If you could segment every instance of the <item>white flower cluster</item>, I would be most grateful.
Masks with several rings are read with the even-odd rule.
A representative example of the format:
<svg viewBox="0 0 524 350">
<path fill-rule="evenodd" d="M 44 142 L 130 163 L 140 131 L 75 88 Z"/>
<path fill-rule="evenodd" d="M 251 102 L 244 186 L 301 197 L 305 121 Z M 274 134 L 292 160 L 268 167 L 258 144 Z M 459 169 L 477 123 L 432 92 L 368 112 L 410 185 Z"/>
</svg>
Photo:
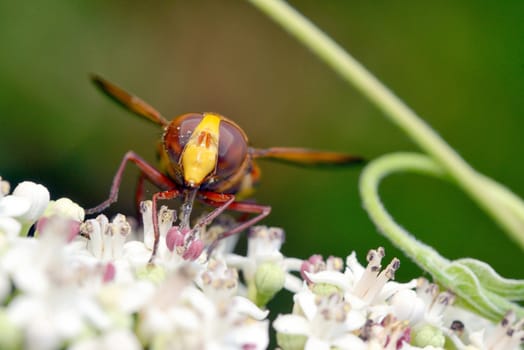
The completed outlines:
<svg viewBox="0 0 524 350">
<path fill-rule="evenodd" d="M 233 224 L 223 217 L 218 224 L 196 230 L 178 230 L 175 211 L 163 207 L 155 214 L 149 201 L 141 204 L 143 229 L 135 229 L 122 214 L 109 220 L 103 215 L 84 221 L 84 210 L 65 197 L 52 202 L 46 187 L 29 182 L 20 183 L 10 195 L 9 184 L 0 178 L 0 349 L 72 349 L 79 350 L 102 349 L 227 349 L 254 350 L 268 348 L 271 331 L 266 304 L 283 288 L 293 293 L 294 305 L 292 314 L 278 316 L 273 323 L 278 345 L 283 350 L 306 349 L 518 349 L 524 335 L 522 323 L 511 313 L 497 326 L 451 304 L 454 296 L 421 278 L 402 284 L 391 281 L 400 264 L 396 258 L 382 270 L 383 248 L 368 252 L 366 268 L 358 264 L 355 252 L 347 257 L 345 267 L 342 259 L 331 257 L 325 260 L 318 256 L 303 260 L 285 257 L 280 251 L 285 236 L 281 229 L 257 226 L 250 230 L 246 257 L 232 253 L 236 236 L 217 242 L 213 239 Z M 160 239 L 155 258 L 150 261 L 154 243 L 152 215 L 158 215 Z"/>
</svg>

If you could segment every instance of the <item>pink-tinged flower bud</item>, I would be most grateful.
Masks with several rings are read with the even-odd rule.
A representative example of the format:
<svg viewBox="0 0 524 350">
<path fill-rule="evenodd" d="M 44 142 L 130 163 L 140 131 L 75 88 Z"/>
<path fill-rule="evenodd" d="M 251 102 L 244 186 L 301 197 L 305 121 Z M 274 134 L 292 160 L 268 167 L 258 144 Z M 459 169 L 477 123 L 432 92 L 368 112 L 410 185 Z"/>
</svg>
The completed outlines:
<svg viewBox="0 0 524 350">
<path fill-rule="evenodd" d="M 116 270 L 115 266 L 111 263 L 107 263 L 104 269 L 103 278 L 103 282 L 105 283 L 110 282 L 114 280 L 116 274 Z"/>
<path fill-rule="evenodd" d="M 179 229 L 178 226 L 173 226 L 175 227 L 170 228 L 166 236 L 166 244 L 169 250 L 172 251 L 177 247 L 182 247 L 184 244 L 184 236 Z"/>
<path fill-rule="evenodd" d="M 196 260 L 201 254 L 204 248 L 204 243 L 200 240 L 198 239 L 191 242 L 182 256 L 184 259 L 189 260 Z"/>
</svg>

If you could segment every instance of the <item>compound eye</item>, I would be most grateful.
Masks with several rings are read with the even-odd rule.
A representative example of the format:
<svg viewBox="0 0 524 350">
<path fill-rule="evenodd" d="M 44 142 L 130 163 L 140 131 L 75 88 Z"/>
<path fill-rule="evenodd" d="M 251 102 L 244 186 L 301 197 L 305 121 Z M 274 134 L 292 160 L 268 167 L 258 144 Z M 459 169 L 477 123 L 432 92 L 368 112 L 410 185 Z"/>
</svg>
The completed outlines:
<svg viewBox="0 0 524 350">
<path fill-rule="evenodd" d="M 189 140 L 194 130 L 203 118 L 203 113 L 188 113 L 175 118 L 168 126 L 164 135 L 164 143 L 166 146 L 170 158 L 174 163 L 178 163 L 181 154 L 185 146 Z"/>
<path fill-rule="evenodd" d="M 220 124 L 219 133 L 219 149 L 218 162 L 215 176 L 216 176 L 218 180 L 227 178 L 236 173 L 241 167 L 246 159 L 248 150 L 247 139 L 243 131 L 235 124 L 227 120 L 223 119 Z"/>
</svg>

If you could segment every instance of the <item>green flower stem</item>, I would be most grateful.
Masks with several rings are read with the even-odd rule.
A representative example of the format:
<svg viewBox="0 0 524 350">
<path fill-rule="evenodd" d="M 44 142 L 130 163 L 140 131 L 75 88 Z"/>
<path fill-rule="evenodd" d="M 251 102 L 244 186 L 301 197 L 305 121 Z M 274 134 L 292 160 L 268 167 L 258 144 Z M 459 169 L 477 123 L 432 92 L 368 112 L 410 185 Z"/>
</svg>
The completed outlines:
<svg viewBox="0 0 524 350">
<path fill-rule="evenodd" d="M 382 179 L 391 173 L 402 171 L 408 171 L 436 176 L 441 178 L 445 178 L 445 171 L 436 163 L 426 156 L 418 154 L 404 153 L 396 153 L 380 157 L 373 161 L 364 169 L 360 179 L 360 190 L 363 201 L 364 207 L 380 231 L 408 256 L 412 258 L 421 268 L 435 276 L 440 274 L 445 266 L 449 265 L 449 261 L 441 256 L 432 248 L 419 241 L 394 221 L 384 207 L 380 200 L 378 189 L 379 184 Z"/>
<path fill-rule="evenodd" d="M 252 3 L 294 36 L 332 68 L 343 78 L 359 90 L 380 109 L 415 142 L 426 152 L 434 158 L 457 183 L 467 193 L 502 226 L 518 244 L 524 249 L 524 202 L 509 190 L 490 179 L 479 174 L 462 159 L 448 144 L 405 104 L 340 46 L 285 2 L 280 0 L 248 0 Z"/>
<path fill-rule="evenodd" d="M 452 291 L 460 298 L 460 303 L 487 318 L 495 321 L 500 319 L 509 308 L 515 310 L 520 317 L 524 317 L 524 309 L 509 300 L 522 300 L 524 296 L 524 281 L 504 279 L 498 275 L 486 264 L 473 259 L 465 259 L 454 261 L 450 261 L 441 256 L 432 248 L 417 240 L 413 236 L 394 221 L 381 203 L 378 188 L 381 180 L 388 175 L 395 172 L 407 171 L 430 175 L 453 181 L 441 166 L 430 158 L 421 154 L 405 153 L 396 153 L 379 157 L 373 161 L 363 170 L 359 186 L 364 206 L 372 220 L 383 234 L 424 270 L 430 273 L 439 284 Z"/>
</svg>

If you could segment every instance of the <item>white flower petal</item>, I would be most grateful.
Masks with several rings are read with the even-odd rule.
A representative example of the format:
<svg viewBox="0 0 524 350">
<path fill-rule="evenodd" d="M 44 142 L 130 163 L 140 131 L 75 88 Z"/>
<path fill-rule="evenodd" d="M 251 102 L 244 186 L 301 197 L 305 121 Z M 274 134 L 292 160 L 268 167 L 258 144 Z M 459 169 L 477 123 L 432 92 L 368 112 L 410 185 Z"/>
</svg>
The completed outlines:
<svg viewBox="0 0 524 350">
<path fill-rule="evenodd" d="M 142 318 L 139 324 L 140 328 L 140 334 L 146 337 L 150 337 L 156 334 L 160 334 L 170 332 L 172 324 L 169 321 L 168 315 L 166 314 L 165 310 L 160 310 L 155 307 L 149 307 L 143 313 Z"/>
<path fill-rule="evenodd" d="M 359 310 L 363 310 L 369 305 L 365 301 L 358 297 L 350 293 L 345 293 L 344 295 L 344 299 L 350 304 L 353 309 Z"/>
<path fill-rule="evenodd" d="M 311 321 L 315 316 L 317 312 L 318 308 L 315 299 L 315 295 L 305 286 L 303 290 L 295 295 L 294 298 L 295 303 L 299 305 L 301 310 L 304 314 L 307 319 Z"/>
<path fill-rule="evenodd" d="M 227 265 L 227 266 L 232 267 L 238 268 L 243 266 L 250 262 L 250 261 L 251 260 L 244 256 L 242 256 L 235 254 L 227 254 L 225 258 L 224 259 Z"/>
<path fill-rule="evenodd" d="M 363 312 L 351 309 L 349 312 L 346 316 L 346 322 L 345 320 L 346 330 L 348 331 L 352 331 L 361 328 L 366 322 L 366 318 Z"/>
<path fill-rule="evenodd" d="M 101 340 L 96 338 L 90 338 L 88 339 L 83 339 L 73 344 L 69 347 L 68 346 L 68 350 L 102 350 L 101 343 L 100 345 Z"/>
<path fill-rule="evenodd" d="M 289 273 L 286 273 L 285 277 L 284 288 L 289 291 L 293 293 L 297 293 L 298 292 L 302 289 L 303 285 L 304 282 L 299 278 Z"/>
<path fill-rule="evenodd" d="M 412 345 L 408 343 L 404 342 L 401 349 L 404 350 L 442 350 L 442 348 L 429 345 L 424 347 L 423 348 Z M 468 347 L 464 350 L 477 350 L 479 349 Z"/>
<path fill-rule="evenodd" d="M 268 329 L 269 321 L 258 322 L 250 323 L 246 326 L 234 327 L 232 329 L 228 330 L 223 340 L 223 345 L 217 349 L 228 349 L 232 348 L 237 349 L 242 349 L 247 348 L 255 350 L 260 350 L 267 349 L 269 342 L 269 338 Z"/>
<path fill-rule="evenodd" d="M 135 334 L 129 330 L 125 329 L 117 329 L 102 335 L 97 338 L 82 339 L 68 347 L 68 350 L 111 350 L 115 349 L 136 350 L 143 349 Z"/>
<path fill-rule="evenodd" d="M 149 302 L 156 291 L 155 286 L 152 282 L 145 280 L 134 282 L 105 285 L 100 292 L 99 297 L 103 305 L 107 308 L 115 308 L 118 310 L 127 314 L 131 314 L 137 312 Z"/>
<path fill-rule="evenodd" d="M 343 350 L 368 350 L 368 347 L 363 340 L 359 337 L 351 333 L 349 333 L 339 337 L 333 341 L 331 345 L 338 349 Z"/>
<path fill-rule="evenodd" d="M 26 331 L 24 346 L 25 350 L 54 350 L 60 348 L 61 343 L 63 340 L 53 327 L 54 325 L 45 318 L 40 316 L 32 320 L 31 324 L 27 325 L 24 328 Z"/>
<path fill-rule="evenodd" d="M 11 276 L 16 287 L 26 293 L 42 293 L 49 288 L 50 281 L 42 268 L 41 259 L 43 257 L 38 255 L 39 251 L 39 241 L 32 239 L 21 239 L 6 252 L 2 262 L 2 266 Z"/>
<path fill-rule="evenodd" d="M 408 290 L 413 289 L 417 287 L 417 279 L 414 279 L 409 282 L 405 283 L 400 283 L 392 281 L 387 282 L 381 290 L 378 296 L 379 301 L 380 300 L 385 300 L 387 299 L 396 293 L 403 290 Z"/>
<path fill-rule="evenodd" d="M 151 259 L 152 250 L 147 248 L 147 247 L 144 243 L 137 241 L 129 241 L 124 244 L 123 249 L 123 256 L 130 262 L 131 266 L 136 267 L 142 267 L 148 264 L 150 257 Z"/>
<path fill-rule="evenodd" d="M 317 273 L 311 273 L 305 272 L 308 278 L 314 283 L 324 283 L 328 284 L 333 285 L 342 289 L 343 290 L 348 290 L 349 286 L 347 277 L 342 273 L 337 271 L 329 270 L 325 270 Z"/>
<path fill-rule="evenodd" d="M 353 251 L 347 258 L 346 261 L 346 267 L 345 274 L 349 275 L 352 278 L 350 278 L 353 283 L 357 280 L 360 279 L 363 274 L 365 270 L 365 266 L 364 268 L 358 261 L 356 257 L 356 252 Z"/>
<path fill-rule="evenodd" d="M 20 222 L 17 220 L 13 218 L 9 217 L 0 217 L 0 235 L 4 235 L 8 237 L 9 239 L 17 237 L 19 234 L 22 226 Z"/>
<path fill-rule="evenodd" d="M 472 332 L 469 336 L 469 338 L 472 344 L 473 345 L 480 349 L 484 349 L 485 348 L 485 344 L 484 338 L 485 330 L 483 329 L 480 330 L 475 332 Z"/>
<path fill-rule="evenodd" d="M 108 329 L 111 325 L 111 320 L 109 316 L 100 306 L 94 299 L 85 297 L 85 296 L 76 297 L 77 301 L 77 315 L 79 311 L 90 323 L 94 325 L 97 329 L 104 330 Z"/>
<path fill-rule="evenodd" d="M 29 322 L 33 319 L 35 315 L 43 312 L 44 305 L 40 301 L 35 298 L 31 298 L 23 295 L 17 297 L 8 305 L 7 310 L 8 315 L 11 321 L 16 325 L 21 328 L 25 328 Z"/>
<path fill-rule="evenodd" d="M 60 305 L 61 306 L 59 309 L 53 308 L 53 310 L 48 309 L 44 312 L 50 314 L 45 318 L 51 318 L 55 330 L 61 337 L 66 338 L 72 338 L 78 335 L 82 331 L 84 324 L 81 315 L 76 308 L 72 305 Z"/>
<path fill-rule="evenodd" d="M 296 258 L 285 258 L 284 260 L 284 264 L 283 264 L 287 271 L 300 271 L 304 260 Z"/>
<path fill-rule="evenodd" d="M 57 215 L 74 220 L 80 222 L 84 221 L 85 215 L 84 209 L 70 199 L 65 197 L 57 199 L 56 201 L 50 201 L 45 211 L 44 215 L 48 217 L 55 215 Z"/>
<path fill-rule="evenodd" d="M 182 307 L 171 308 L 169 314 L 170 320 L 175 327 L 176 328 L 181 329 L 185 332 L 192 332 L 199 333 L 202 329 L 203 325 L 203 321 L 194 309 Z"/>
<path fill-rule="evenodd" d="M 199 312 L 200 315 L 206 320 L 213 319 L 216 315 L 216 308 L 211 299 L 209 298 L 202 292 L 196 288 L 191 287 L 187 287 L 182 291 L 180 299 L 188 302 L 195 311 Z"/>
<path fill-rule="evenodd" d="M 451 305 L 446 309 L 443 319 L 444 319 L 444 324 L 451 324 L 455 320 L 460 320 L 464 324 L 464 328 L 471 333 L 481 330 L 486 329 L 493 327 L 492 322 L 468 310 Z"/>
<path fill-rule="evenodd" d="M 83 224 L 89 227 L 88 232 L 89 236 L 89 240 L 87 242 L 87 248 L 95 258 L 100 259 L 102 258 L 103 250 L 103 234 L 101 225 L 99 220 L 94 219 L 90 219 Z"/>
<path fill-rule="evenodd" d="M 305 346 L 304 350 L 329 350 L 331 347 L 329 343 L 323 340 L 316 337 L 309 337 L 305 345 Z"/>
<path fill-rule="evenodd" d="M 395 317 L 401 320 L 406 320 L 413 324 L 418 322 L 424 318 L 424 314 L 426 306 L 423 300 L 417 296 L 417 293 L 413 290 L 406 289 L 398 292 L 392 297 L 391 302 L 391 311 Z"/>
<path fill-rule="evenodd" d="M 125 349 L 128 350 L 139 350 L 143 348 L 140 343 L 136 337 L 131 331 L 122 329 L 123 330 L 116 330 L 104 335 L 103 340 L 103 346 L 97 349 L 101 350 Z"/>
<path fill-rule="evenodd" d="M 300 335 L 304 335 L 309 336 L 311 331 L 309 321 L 301 316 L 290 314 L 285 315 L 279 315 L 273 323 L 273 327 L 277 332 L 285 334 Z"/>
<path fill-rule="evenodd" d="M 266 318 L 269 313 L 269 310 L 263 310 L 258 307 L 252 302 L 248 299 L 240 296 L 234 296 L 233 299 L 233 306 L 238 313 L 249 316 L 257 320 L 261 320 Z"/>
<path fill-rule="evenodd" d="M 17 217 L 22 215 L 29 211 L 31 204 L 30 200 L 26 198 L 11 195 L 3 197 L 0 201 L 0 216 L 5 217 L 3 216 L 12 217 Z"/>
</svg>

